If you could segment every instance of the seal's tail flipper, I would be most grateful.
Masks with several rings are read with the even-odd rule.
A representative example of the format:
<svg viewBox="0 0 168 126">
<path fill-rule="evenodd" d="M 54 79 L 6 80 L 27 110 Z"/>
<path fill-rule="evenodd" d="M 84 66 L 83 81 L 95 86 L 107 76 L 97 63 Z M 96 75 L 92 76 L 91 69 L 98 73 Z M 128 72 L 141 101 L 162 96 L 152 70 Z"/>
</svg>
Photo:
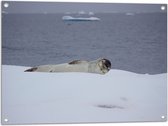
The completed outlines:
<svg viewBox="0 0 168 126">
<path fill-rule="evenodd" d="M 23 72 L 33 72 L 37 70 L 37 67 L 33 67 L 33 68 L 28 69 Z"/>
</svg>

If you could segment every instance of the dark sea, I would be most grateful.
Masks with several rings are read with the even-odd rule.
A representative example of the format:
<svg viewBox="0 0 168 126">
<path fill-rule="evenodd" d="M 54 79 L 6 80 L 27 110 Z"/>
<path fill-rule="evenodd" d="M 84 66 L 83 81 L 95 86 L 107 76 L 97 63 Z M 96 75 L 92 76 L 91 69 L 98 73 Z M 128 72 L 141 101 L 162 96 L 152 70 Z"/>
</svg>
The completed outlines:
<svg viewBox="0 0 168 126">
<path fill-rule="evenodd" d="M 74 60 L 94 60 L 98 58 L 106 58 L 110 60 L 112 64 L 112 69 L 119 69 L 143 74 L 146 73 L 152 74 L 167 73 L 167 20 L 166 13 L 142 13 L 131 15 L 127 15 L 124 13 L 101 13 L 93 15 L 101 19 L 100 21 L 63 21 L 62 18 L 66 14 L 2 14 L 2 64 L 5 65 L 32 66 L 48 64 L 56 64 L 73 61 Z"/>
</svg>

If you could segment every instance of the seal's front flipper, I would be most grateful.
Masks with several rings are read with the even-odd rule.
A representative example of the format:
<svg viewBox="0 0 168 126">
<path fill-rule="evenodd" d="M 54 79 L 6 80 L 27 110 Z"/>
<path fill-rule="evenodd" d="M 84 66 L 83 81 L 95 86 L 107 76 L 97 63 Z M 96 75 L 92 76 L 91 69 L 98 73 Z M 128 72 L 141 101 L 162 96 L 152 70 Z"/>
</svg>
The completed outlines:
<svg viewBox="0 0 168 126">
<path fill-rule="evenodd" d="M 74 61 L 68 63 L 71 65 L 76 64 L 87 63 L 87 61 L 78 60 L 74 60 Z"/>
</svg>

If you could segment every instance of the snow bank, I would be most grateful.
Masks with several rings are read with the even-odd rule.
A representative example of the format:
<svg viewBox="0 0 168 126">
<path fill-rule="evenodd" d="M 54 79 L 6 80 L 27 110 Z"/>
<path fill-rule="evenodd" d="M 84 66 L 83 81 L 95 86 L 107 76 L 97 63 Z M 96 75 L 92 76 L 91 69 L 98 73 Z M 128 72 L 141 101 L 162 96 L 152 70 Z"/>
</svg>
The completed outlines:
<svg viewBox="0 0 168 126">
<path fill-rule="evenodd" d="M 108 73 L 104 75 L 93 74 L 85 73 L 40 73 L 22 72 L 28 68 L 24 67 L 3 65 L 2 68 L 2 124 L 18 124 L 25 123 L 23 124 L 38 123 L 75 123 L 102 122 L 119 122 L 142 121 L 166 121 L 166 74 L 151 75 L 143 74 L 138 74 L 125 71 L 117 70 L 112 70 Z"/>
</svg>

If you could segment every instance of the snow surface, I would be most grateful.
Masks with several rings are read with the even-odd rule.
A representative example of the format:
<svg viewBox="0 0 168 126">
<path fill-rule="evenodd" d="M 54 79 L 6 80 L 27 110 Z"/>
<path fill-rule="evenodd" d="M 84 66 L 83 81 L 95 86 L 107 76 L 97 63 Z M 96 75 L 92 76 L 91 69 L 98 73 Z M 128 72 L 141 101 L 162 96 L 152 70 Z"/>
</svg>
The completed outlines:
<svg viewBox="0 0 168 126">
<path fill-rule="evenodd" d="M 111 71 L 104 75 L 85 73 L 49 73 L 27 72 L 23 72 L 28 67 L 13 66 L 3 65 L 2 68 L 2 124 L 24 124 L 47 123 L 78 123 L 101 122 L 119 122 L 142 121 L 166 121 L 166 102 L 166 88 L 167 90 L 166 78 L 167 74 L 147 75 L 149 74 L 138 74 L 130 72 L 120 70 L 116 70 L 112 69 Z M 161 117 L 164 116 L 165 118 Z"/>
</svg>

